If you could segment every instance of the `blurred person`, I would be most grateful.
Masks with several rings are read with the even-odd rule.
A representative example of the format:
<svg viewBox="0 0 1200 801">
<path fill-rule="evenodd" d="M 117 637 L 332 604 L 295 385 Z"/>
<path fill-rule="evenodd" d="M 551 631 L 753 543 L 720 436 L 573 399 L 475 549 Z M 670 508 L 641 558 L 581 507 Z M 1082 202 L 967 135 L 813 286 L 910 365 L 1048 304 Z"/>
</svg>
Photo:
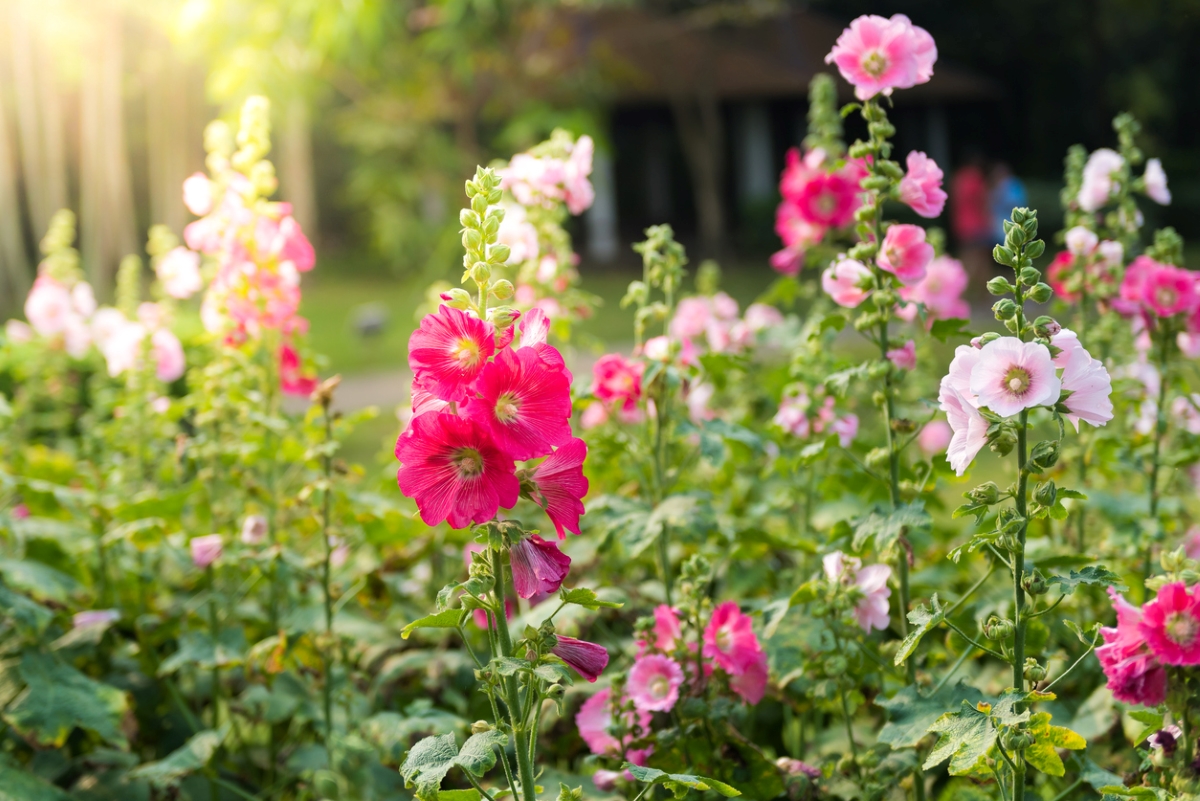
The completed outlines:
<svg viewBox="0 0 1200 801">
<path fill-rule="evenodd" d="M 1004 162 L 997 162 L 992 169 L 990 197 L 992 221 L 992 244 L 1002 243 L 1005 237 L 1003 222 L 1009 219 L 1013 208 L 1026 206 L 1028 202 L 1027 192 L 1022 181 L 1013 174 L 1009 166 Z"/>
<path fill-rule="evenodd" d="M 959 258 L 972 279 L 970 283 L 972 287 L 982 287 L 991 276 L 992 212 L 988 181 L 982 156 L 977 152 L 970 152 L 963 165 L 954 172 L 949 191 L 951 226 L 957 246 Z"/>
</svg>

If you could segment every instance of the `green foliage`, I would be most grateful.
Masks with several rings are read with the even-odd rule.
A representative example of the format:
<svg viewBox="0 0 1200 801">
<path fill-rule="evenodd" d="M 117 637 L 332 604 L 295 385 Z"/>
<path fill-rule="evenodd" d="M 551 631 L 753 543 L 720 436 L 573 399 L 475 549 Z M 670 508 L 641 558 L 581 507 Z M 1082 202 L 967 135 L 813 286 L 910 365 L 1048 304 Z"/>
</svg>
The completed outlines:
<svg viewBox="0 0 1200 801">
<path fill-rule="evenodd" d="M 621 768 L 631 773 L 638 782 L 652 785 L 661 784 L 671 791 L 675 798 L 684 798 L 690 790 L 706 791 L 711 790 L 726 798 L 741 796 L 741 792 L 727 784 L 709 778 L 685 774 L 668 773 L 655 769 L 625 763 Z"/>
</svg>

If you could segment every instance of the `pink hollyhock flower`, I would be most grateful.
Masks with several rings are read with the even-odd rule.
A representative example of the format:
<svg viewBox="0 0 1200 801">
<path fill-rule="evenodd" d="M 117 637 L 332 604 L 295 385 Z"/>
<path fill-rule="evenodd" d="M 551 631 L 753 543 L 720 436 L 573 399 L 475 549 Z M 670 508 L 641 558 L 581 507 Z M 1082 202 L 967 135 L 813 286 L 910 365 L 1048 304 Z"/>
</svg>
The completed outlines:
<svg viewBox="0 0 1200 801">
<path fill-rule="evenodd" d="M 1167 267 L 1144 255 L 1140 255 L 1131 262 L 1126 269 L 1117 297 L 1113 301 L 1113 307 L 1122 315 L 1131 316 L 1141 312 L 1147 283 L 1152 273 Z"/>
<path fill-rule="evenodd" d="M 307 272 L 315 266 L 315 251 L 298 222 L 288 214 L 279 221 L 275 234 L 269 245 L 269 253 L 281 262 L 289 262 L 298 272 Z"/>
<path fill-rule="evenodd" d="M 179 299 L 186 299 L 204 287 L 200 272 L 200 254 L 183 247 L 176 247 L 159 259 L 155 266 L 155 270 L 165 292 L 172 297 Z"/>
<path fill-rule="evenodd" d="M 1144 605 L 1142 609 L 1142 618 L 1138 625 L 1138 630 L 1153 653 L 1163 665 L 1200 666 L 1200 586 L 1189 589 L 1181 582 L 1173 582 L 1161 588 L 1154 600 Z"/>
<path fill-rule="evenodd" d="M 1056 404 L 1061 392 L 1061 384 L 1048 349 L 1043 345 L 1031 342 L 1023 342 L 1015 337 L 1003 337 L 987 343 L 980 351 L 979 362 L 971 372 L 970 391 L 978 397 L 979 404 L 1004 417 L 1012 416 L 1025 409 Z"/>
<path fill-rule="evenodd" d="M 120 324 L 102 344 L 97 339 L 97 343 L 105 359 L 110 377 L 116 377 L 136 367 L 140 359 L 146 334 L 146 328 L 139 323 L 130 322 L 122 316 Z"/>
<path fill-rule="evenodd" d="M 1092 254 L 1098 246 L 1099 242 L 1098 236 L 1092 231 L 1082 226 L 1074 226 L 1066 232 L 1065 239 L 1068 251 L 1075 256 L 1087 256 Z"/>
<path fill-rule="evenodd" d="M 1186 556 L 1190 559 L 1196 560 L 1200 560 L 1200 526 L 1194 525 L 1187 530 L 1184 546 Z"/>
<path fill-rule="evenodd" d="M 625 359 L 622 355 L 613 353 L 600 357 L 593 366 L 593 392 L 598 399 L 605 402 L 619 404 L 628 409 L 634 406 L 641 396 L 641 379 L 644 368 L 644 364 Z"/>
<path fill-rule="evenodd" d="M 770 261 L 774 269 L 782 274 L 795 275 L 800 271 L 806 250 L 821 241 L 826 233 L 826 227 L 811 223 L 802 216 L 796 203 L 785 195 L 785 200 L 781 202 L 776 211 L 775 231 L 785 245 L 785 249 L 773 254 Z"/>
<path fill-rule="evenodd" d="M 1105 645 L 1098 647 L 1095 653 L 1108 680 L 1107 685 L 1117 700 L 1125 703 L 1156 706 L 1165 700 L 1167 680 L 1166 671 L 1149 649 L 1144 635 L 1141 631 L 1143 611 L 1127 602 L 1120 594 L 1109 588 L 1117 616 L 1117 626 L 1100 628 Z"/>
<path fill-rule="evenodd" d="M 1074 269 L 1076 257 L 1070 251 L 1062 251 L 1056 255 L 1046 270 L 1047 282 L 1052 288 L 1055 296 L 1069 303 L 1075 303 L 1079 298 L 1079 294 L 1068 290 L 1067 282 L 1072 276 Z"/>
<path fill-rule="evenodd" d="M 5 336 L 9 342 L 19 343 L 23 343 L 31 341 L 35 335 L 34 329 L 25 322 L 13 319 L 6 322 L 5 327 Z"/>
<path fill-rule="evenodd" d="M 44 337 L 50 337 L 63 333 L 70 318 L 75 314 L 70 291 L 64 285 L 46 274 L 36 279 L 26 299 L 24 309 L 26 318 L 37 333 Z"/>
<path fill-rule="evenodd" d="M 570 382 L 561 370 L 543 361 L 534 348 L 503 349 L 485 366 L 475 385 L 480 397 L 466 404 L 465 415 L 487 428 L 497 445 L 517 461 L 543 456 L 571 439 L 570 415 L 571 411 Z"/>
<path fill-rule="evenodd" d="M 877 261 L 880 268 L 896 276 L 903 284 L 912 285 L 922 280 L 934 255 L 934 248 L 926 242 L 925 230 L 919 226 L 907 224 L 894 224 L 887 229 Z"/>
<path fill-rule="evenodd" d="M 1070 413 L 1066 415 L 1077 431 L 1081 418 L 1094 426 L 1102 426 L 1113 419 L 1112 389 L 1110 376 L 1102 362 L 1093 358 L 1079 342 L 1076 334 L 1068 329 L 1064 329 L 1051 339 L 1051 344 L 1063 350 L 1054 360 L 1056 365 L 1063 367 L 1061 379 L 1063 392 L 1071 393 L 1064 403 Z"/>
<path fill-rule="evenodd" d="M 765 652 L 759 651 L 754 660 L 747 664 L 743 672 L 730 678 L 730 688 L 747 703 L 753 705 L 761 701 L 765 694 L 768 678 L 767 656 Z"/>
<path fill-rule="evenodd" d="M 899 290 L 900 297 L 909 303 L 900 308 L 899 316 L 910 321 L 916 317 L 916 303 L 924 304 L 930 317 L 937 319 L 968 318 L 970 314 L 970 306 L 962 297 L 969 281 L 968 274 L 959 260 L 946 256 L 938 256 L 931 261 L 926 271 L 925 277 L 918 282 L 909 286 L 902 286 Z"/>
<path fill-rule="evenodd" d="M 871 294 L 872 272 L 864 265 L 858 261 L 841 256 L 822 273 L 822 288 L 838 305 L 848 308 L 855 308 Z"/>
<path fill-rule="evenodd" d="M 827 228 L 843 227 L 853 222 L 855 212 L 859 205 L 858 195 L 860 190 L 857 174 L 851 174 L 846 171 L 820 172 L 812 176 L 793 200 L 797 212 L 803 220 L 811 225 Z"/>
<path fill-rule="evenodd" d="M 550 651 L 590 682 L 595 682 L 608 664 L 609 657 L 605 647 L 596 644 L 557 634 L 557 643 Z"/>
<path fill-rule="evenodd" d="M 854 577 L 861 566 L 861 560 L 855 557 L 850 557 L 838 549 L 822 556 L 822 567 L 827 579 L 832 582 L 848 586 L 853 583 Z"/>
<path fill-rule="evenodd" d="M 1167 184 L 1167 177 L 1159 158 L 1152 158 L 1147 161 L 1143 175 L 1145 190 L 1146 195 L 1160 205 L 1170 205 L 1172 196 Z"/>
<path fill-rule="evenodd" d="M 886 354 L 887 358 L 898 368 L 904 370 L 914 370 L 916 365 L 915 341 L 910 339 L 901 347 L 888 350 Z"/>
<path fill-rule="evenodd" d="M 785 320 L 782 314 L 776 307 L 762 303 L 754 303 L 746 308 L 743 320 L 749 330 L 756 333 L 782 324 Z"/>
<path fill-rule="evenodd" d="M 436 313 L 425 316 L 409 341 L 409 365 L 417 381 L 439 399 L 452 402 L 466 399 L 469 385 L 479 375 L 495 350 L 494 329 L 492 325 L 457 309 L 442 304 Z"/>
<path fill-rule="evenodd" d="M 64 347 L 68 354 L 74 358 L 83 358 L 87 353 L 92 343 L 91 330 L 85 319 L 73 313 L 68 319 L 63 334 L 63 341 Z"/>
<path fill-rule="evenodd" d="M 212 184 L 206 175 L 201 172 L 196 172 L 183 181 L 183 201 L 190 212 L 199 217 L 203 217 L 209 214 L 213 208 L 213 193 Z"/>
<path fill-rule="evenodd" d="M 635 662 L 628 675 L 626 691 L 638 710 L 650 712 L 669 712 L 678 701 L 679 689 L 683 682 L 684 676 L 681 667 L 673 659 L 662 655 L 653 654 L 640 657 Z"/>
<path fill-rule="evenodd" d="M 1116 188 L 1114 177 L 1125 165 L 1122 155 L 1108 148 L 1100 148 L 1090 154 L 1083 171 L 1081 187 L 1077 196 L 1077 202 L 1084 211 L 1095 212 L 1107 203 Z"/>
<path fill-rule="evenodd" d="M 606 793 L 610 793 L 616 789 L 618 780 L 622 778 L 622 773 L 618 771 L 599 769 L 592 776 L 593 783 L 597 790 Z"/>
<path fill-rule="evenodd" d="M 898 188 L 900 200 L 914 210 L 918 215 L 930 219 L 940 216 L 944 208 L 947 198 L 946 192 L 942 189 L 943 173 L 934 160 L 921 151 L 911 151 L 907 157 L 907 171 Z"/>
<path fill-rule="evenodd" d="M 579 518 L 586 512 L 582 500 L 587 494 L 589 483 L 582 470 L 587 453 L 587 445 L 582 439 L 572 438 L 539 464 L 527 475 L 534 488 L 530 498 L 544 509 L 554 524 L 559 538 L 565 539 L 565 530 L 580 535 Z"/>
<path fill-rule="evenodd" d="M 519 499 L 520 483 L 515 475 L 512 459 L 497 447 L 484 428 L 475 421 L 444 413 L 425 413 L 414 418 L 405 432 L 398 439 L 395 453 L 402 465 L 398 472 L 398 483 L 402 492 L 416 501 L 423 521 L 430 527 L 447 520 L 453 528 L 464 528 L 471 524 L 481 524 L 493 518 L 500 507 L 511 508 Z"/>
<path fill-rule="evenodd" d="M 707 383 L 701 383 L 690 386 L 685 400 L 688 410 L 689 417 L 694 423 L 714 419 L 716 413 L 708 407 L 715 393 L 714 385 Z"/>
<path fill-rule="evenodd" d="M 836 65 L 844 78 L 855 87 L 856 98 L 866 100 L 877 94 L 890 95 L 895 88 L 909 88 L 917 84 L 927 82 L 932 74 L 932 66 L 936 58 L 936 48 L 931 37 L 922 29 L 915 27 L 904 15 L 896 15 L 889 19 L 873 15 L 864 15 L 854 20 L 840 36 L 825 61 Z"/>
<path fill-rule="evenodd" d="M 939 419 L 927 423 L 922 429 L 917 439 L 918 446 L 926 455 L 931 456 L 945 452 L 949 445 L 954 434 L 953 430 L 947 422 Z"/>
<path fill-rule="evenodd" d="M 94 626 L 107 626 L 118 621 L 121 615 L 119 611 L 114 609 L 106 609 L 102 610 L 91 610 L 79 612 L 73 615 L 72 622 L 73 628 L 78 629 L 88 628 Z"/>
<path fill-rule="evenodd" d="M 704 296 L 692 296 L 680 300 L 676 308 L 676 312 L 670 324 L 670 331 L 673 336 L 680 339 L 695 338 L 705 333 L 712 315 L 712 305 L 710 299 Z"/>
<path fill-rule="evenodd" d="M 964 397 L 955 387 L 948 376 L 942 380 L 939 396 L 939 408 L 946 413 L 952 435 L 946 451 L 947 460 L 958 476 L 962 476 L 975 457 L 987 442 L 988 422 L 979 412 L 975 405 Z"/>
<path fill-rule="evenodd" d="M 288 344 L 282 344 L 279 350 L 279 373 L 281 390 L 287 394 L 307 397 L 316 389 L 318 382 L 316 376 L 305 374 L 302 361 L 296 349 Z M 414 405 L 417 400 L 414 394 Z"/>
<path fill-rule="evenodd" d="M 540 536 L 534 534 L 511 544 L 510 553 L 514 588 L 520 597 L 528 599 L 539 593 L 556 593 L 570 570 L 571 559 L 559 550 L 557 544 L 543 540 Z"/>
<path fill-rule="evenodd" d="M 1196 308 L 1198 299 L 1195 284 L 1195 274 L 1188 270 L 1168 265 L 1158 265 L 1157 269 L 1152 269 L 1145 275 L 1142 293 L 1145 304 L 1159 316 L 1164 317 L 1193 312 Z"/>
<path fill-rule="evenodd" d="M 193 563 L 198 568 L 206 568 L 219 559 L 222 553 L 222 541 L 219 533 L 191 538 L 190 543 L 190 550 Z"/>
<path fill-rule="evenodd" d="M 738 675 L 744 672 L 748 666 L 756 660 L 761 649 L 752 627 L 752 619 L 740 611 L 736 602 L 728 601 L 716 607 L 704 632 L 703 655 L 714 660 L 718 666 L 732 675 Z"/>
<path fill-rule="evenodd" d="M 807 438 L 811 432 L 811 424 L 807 413 L 812 402 L 803 390 L 795 389 L 785 393 L 781 400 L 779 408 L 772 422 L 785 432 L 799 438 Z"/>
<path fill-rule="evenodd" d="M 847 414 L 833 420 L 829 425 L 829 430 L 838 436 L 839 445 L 844 448 L 848 448 L 852 443 L 858 432 L 859 424 L 859 420 L 857 416 L 853 414 Z"/>
<path fill-rule="evenodd" d="M 71 290 L 72 307 L 79 317 L 87 318 L 94 314 L 97 309 L 97 304 L 93 290 L 90 284 L 85 281 L 78 281 Z"/>
<path fill-rule="evenodd" d="M 186 365 L 184 352 L 181 342 L 175 334 L 166 329 L 158 329 L 151 336 L 151 351 L 156 367 L 156 375 L 159 381 L 166 383 L 174 382 L 184 374 Z"/>
<path fill-rule="evenodd" d="M 954 356 L 949 366 L 947 375 L 943 379 L 943 383 L 947 382 L 975 407 L 979 403 L 970 389 L 971 374 L 981 358 L 981 346 L 977 347 L 973 345 L 961 345 L 956 347 Z"/>
<path fill-rule="evenodd" d="M 827 157 L 826 152 L 821 148 L 814 148 L 808 151 L 801 157 L 799 150 L 793 146 L 785 153 L 785 166 L 780 177 L 779 189 L 781 196 L 787 201 L 794 201 L 803 191 L 809 180 L 823 170 Z M 791 244 L 783 234 L 779 234 L 786 244 Z"/>
<path fill-rule="evenodd" d="M 648 359 L 655 361 L 666 362 L 670 360 L 671 352 L 671 340 L 666 336 L 661 335 L 647 340 L 642 347 L 641 355 Z"/>
<path fill-rule="evenodd" d="M 774 762 L 781 771 L 790 776 L 804 775 L 811 779 L 818 779 L 823 775 L 820 769 L 811 766 L 799 760 L 788 757 L 780 757 Z"/>
<path fill-rule="evenodd" d="M 667 652 L 673 651 L 682 636 L 682 624 L 673 608 L 665 605 L 659 605 L 654 612 L 655 624 L 654 631 L 655 639 L 654 646 L 660 650 Z"/>
<path fill-rule="evenodd" d="M 604 404 L 599 402 L 588 405 L 582 412 L 580 418 L 580 427 L 585 431 L 590 430 L 606 423 L 609 418 L 609 414 Z"/>
<path fill-rule="evenodd" d="M 28 506 L 22 503 L 17 503 L 12 509 L 11 515 L 15 519 L 22 520 L 30 517 L 30 511 Z"/>
<path fill-rule="evenodd" d="M 268 520 L 262 515 L 249 515 L 244 519 L 241 534 L 241 540 L 244 544 L 253 546 L 261 544 L 265 541 L 268 533 Z"/>
<path fill-rule="evenodd" d="M 575 722 L 581 736 L 593 754 L 607 756 L 619 756 L 625 746 L 613 735 L 614 723 L 612 708 L 611 690 L 607 688 L 595 694 L 582 705 L 575 718 Z M 625 729 L 639 729 L 644 732 L 649 730 L 652 718 L 650 713 L 639 710 L 625 713 L 622 723 Z M 624 738 L 626 745 L 634 739 L 634 735 L 628 735 Z"/>
<path fill-rule="evenodd" d="M 497 233 L 498 242 L 510 246 L 510 264 L 520 264 L 538 259 L 539 253 L 538 229 L 529 221 L 524 207 L 515 203 L 504 203 L 503 207 L 505 214 Z"/>
<path fill-rule="evenodd" d="M 580 215 L 594 203 L 594 188 L 588 179 L 593 169 L 594 142 L 590 136 L 582 135 L 575 143 L 568 158 L 563 167 L 563 189 L 568 209 L 572 215 Z"/>
<path fill-rule="evenodd" d="M 189 223 L 184 229 L 184 242 L 191 250 L 214 255 L 218 253 L 223 247 L 226 230 L 225 222 L 215 216 L 207 216 Z"/>
<path fill-rule="evenodd" d="M 865 597 L 857 603 L 855 609 L 856 618 L 863 631 L 870 632 L 872 628 L 883 631 L 888 628 L 889 622 L 889 600 L 891 593 L 888 583 L 891 575 L 891 567 L 882 563 L 867 566 L 857 571 L 855 578 L 855 585 Z"/>
</svg>

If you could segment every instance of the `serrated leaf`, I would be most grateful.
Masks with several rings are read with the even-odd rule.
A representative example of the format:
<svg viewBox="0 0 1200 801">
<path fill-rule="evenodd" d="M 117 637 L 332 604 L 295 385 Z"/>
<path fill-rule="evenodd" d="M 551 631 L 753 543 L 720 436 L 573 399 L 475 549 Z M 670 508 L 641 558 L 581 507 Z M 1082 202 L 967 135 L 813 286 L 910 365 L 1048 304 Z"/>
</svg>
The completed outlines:
<svg viewBox="0 0 1200 801">
<path fill-rule="evenodd" d="M 1119 576 L 1103 566 L 1088 566 L 1079 571 L 1071 570 L 1068 576 L 1055 575 L 1047 579 L 1047 584 L 1051 586 L 1058 586 L 1061 593 L 1065 595 L 1072 594 L 1080 585 L 1088 585 L 1108 587 L 1113 587 L 1122 593 L 1128 589 Z"/>
<path fill-rule="evenodd" d="M 217 730 L 203 730 L 190 737 L 183 745 L 161 760 L 146 763 L 129 772 L 131 778 L 145 780 L 157 789 L 162 790 L 177 787 L 182 779 L 206 767 L 227 735 L 229 728 L 228 723 Z"/>
<path fill-rule="evenodd" d="M 688 774 L 679 774 L 667 773 L 658 769 L 634 765 L 627 762 L 621 768 L 632 775 L 636 781 L 647 784 L 664 784 L 679 798 L 690 789 L 702 791 L 711 790 L 727 798 L 740 796 L 741 792 L 729 785 L 714 779 Z"/>
<path fill-rule="evenodd" d="M 1103 787 L 1113 785 L 1120 785 L 1123 781 L 1122 777 L 1100 766 L 1085 756 L 1079 759 L 1082 767 L 1078 775 L 1082 780 L 1097 790 Z"/>
<path fill-rule="evenodd" d="M 496 748 L 505 748 L 508 743 L 508 735 L 496 730 L 474 734 L 467 739 L 455 759 L 455 764 L 474 775 L 481 778 L 495 765 L 497 758 Z"/>
<path fill-rule="evenodd" d="M 236 666 L 243 663 L 246 649 L 243 630 L 239 627 L 226 627 L 221 630 L 215 643 L 207 632 L 195 631 L 187 632 L 180 637 L 178 650 L 162 662 L 159 667 L 158 676 L 171 675 L 187 665 L 205 669 Z"/>
<path fill-rule="evenodd" d="M 950 759 L 949 770 L 951 775 L 977 775 L 988 752 L 995 744 L 997 733 L 990 716 L 964 700 L 959 711 L 943 714 L 928 730 L 940 737 L 923 765 L 926 771 Z"/>
<path fill-rule="evenodd" d="M 423 628 L 456 629 L 460 627 L 469 613 L 464 609 L 447 609 L 435 614 L 423 617 L 406 625 L 401 632 L 402 639 L 408 639 L 415 630 Z"/>
<path fill-rule="evenodd" d="M 915 650 L 924 636 L 939 625 L 945 617 L 945 610 L 941 607 L 936 593 L 931 596 L 929 608 L 922 604 L 908 613 L 907 618 L 913 627 L 902 642 L 895 656 L 894 664 L 898 666 L 904 663 Z"/>
<path fill-rule="evenodd" d="M 28 637 L 35 638 L 42 634 L 53 620 L 53 614 L 50 610 L 21 594 L 11 591 L 0 583 L 0 618 L 5 618 L 11 621 L 21 633 Z"/>
<path fill-rule="evenodd" d="M 560 599 L 565 603 L 578 605 L 593 611 L 602 608 L 621 608 L 624 604 L 599 599 L 594 590 L 587 588 L 574 588 L 569 590 L 564 588 L 560 593 Z"/>
<path fill-rule="evenodd" d="M 573 679 L 570 671 L 564 664 L 548 663 L 535 668 L 533 672 L 536 676 L 544 681 L 551 683 L 562 682 L 568 684 L 573 684 Z"/>
<path fill-rule="evenodd" d="M 873 539 L 876 550 L 883 551 L 893 546 L 900 536 L 910 531 L 928 528 L 932 523 L 932 519 L 924 507 L 923 501 L 919 501 L 903 504 L 892 511 L 885 512 L 880 510 L 873 511 L 867 515 L 854 521 L 855 532 L 852 547 L 854 551 L 861 551 L 869 541 Z"/>
<path fill-rule="evenodd" d="M 1152 710 L 1130 709 L 1126 714 L 1131 718 L 1142 724 L 1146 727 L 1133 741 L 1140 742 L 1146 739 L 1150 735 L 1162 728 L 1164 724 L 1164 714 Z"/>
<path fill-rule="evenodd" d="M 405 780 L 406 786 L 414 788 L 416 796 L 423 801 L 437 801 L 441 783 L 448 772 L 454 765 L 459 750 L 453 733 L 442 736 L 435 736 L 422 739 L 411 748 L 399 770 Z"/>
<path fill-rule="evenodd" d="M 37 651 L 27 651 L 22 657 L 17 672 L 26 685 L 25 690 L 8 706 L 3 717 L 12 727 L 42 745 L 61 747 L 73 730 L 80 728 L 93 732 L 106 742 L 123 748 L 129 745 L 119 725 L 128 707 L 126 695 L 112 686 L 95 681 L 57 658 Z"/>
<path fill-rule="evenodd" d="M 1036 741 L 1025 749 L 1024 755 L 1027 763 L 1048 775 L 1059 777 L 1065 775 L 1065 767 L 1056 749 L 1079 750 L 1085 749 L 1087 744 L 1084 738 L 1069 728 L 1051 725 L 1051 714 L 1047 712 L 1039 712 L 1031 716 L 1027 730 Z"/>
<path fill-rule="evenodd" d="M 876 698 L 874 703 L 888 711 L 889 720 L 879 732 L 878 740 L 895 748 L 914 748 L 927 734 L 931 725 L 949 709 L 961 700 L 973 704 L 984 700 L 984 694 L 960 680 L 956 685 L 943 687 L 936 693 L 927 697 L 921 695 L 915 685 L 905 687 L 889 699 Z"/>
<path fill-rule="evenodd" d="M 530 662 L 526 660 L 517 658 L 500 656 L 492 659 L 488 664 L 498 675 L 506 677 L 512 676 L 523 670 L 529 670 L 531 666 Z"/>
</svg>

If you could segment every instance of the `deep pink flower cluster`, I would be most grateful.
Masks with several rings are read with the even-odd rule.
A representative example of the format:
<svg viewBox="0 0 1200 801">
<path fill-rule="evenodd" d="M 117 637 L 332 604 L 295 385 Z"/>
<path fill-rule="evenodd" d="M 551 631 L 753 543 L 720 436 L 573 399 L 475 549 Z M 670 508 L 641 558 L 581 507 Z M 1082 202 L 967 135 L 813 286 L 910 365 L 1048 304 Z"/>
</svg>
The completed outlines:
<svg viewBox="0 0 1200 801">
<path fill-rule="evenodd" d="M 1159 318 L 1183 315 L 1188 318 L 1189 327 L 1195 332 L 1193 319 L 1200 308 L 1200 293 L 1197 289 L 1196 278 L 1197 274 L 1183 268 L 1158 262 L 1146 255 L 1140 255 L 1128 267 L 1112 306 L 1120 313 L 1130 317 L 1139 316 L 1148 324 Z"/>
<path fill-rule="evenodd" d="M 800 270 L 806 250 L 820 242 L 830 229 L 843 228 L 853 223 L 855 212 L 861 204 L 861 182 L 868 174 L 863 164 L 852 160 L 838 166 L 821 148 L 814 148 L 801 157 L 799 151 L 794 148 L 787 152 L 787 161 L 779 185 L 782 200 L 776 211 L 776 232 L 786 246 L 771 257 L 771 264 L 778 272 L 795 276 Z"/>
<path fill-rule="evenodd" d="M 908 17 L 898 14 L 889 19 L 874 15 L 864 15 L 852 21 L 839 37 L 825 61 L 836 65 L 842 76 L 855 87 L 856 96 L 861 100 L 867 100 L 878 94 L 890 95 L 894 89 L 907 88 L 930 81 L 937 56 L 937 50 L 932 36 L 925 30 L 912 24 Z"/>
<path fill-rule="evenodd" d="M 805 388 L 801 386 L 794 386 L 785 391 L 773 420 L 774 424 L 784 431 L 798 438 L 807 438 L 811 436 L 819 436 L 827 432 L 837 434 L 841 447 L 849 447 L 858 433 L 859 421 L 854 413 L 837 415 L 834 398 L 827 395 L 821 403 L 817 404 L 809 396 Z"/>
<path fill-rule="evenodd" d="M 1135 607 L 1113 590 L 1109 590 L 1117 615 L 1117 626 L 1101 628 L 1105 644 L 1095 650 L 1115 699 L 1128 703 L 1156 706 L 1165 700 L 1168 687 L 1168 677 L 1164 666 L 1200 666 L 1200 585 L 1189 588 L 1181 582 L 1173 582 L 1161 588 L 1154 599 L 1141 608 Z"/>
<path fill-rule="evenodd" d="M 532 312 L 520 323 L 521 339 L 514 344 L 514 325 L 497 332 L 493 324 L 446 304 L 424 318 L 409 340 L 409 365 L 412 370 L 413 418 L 396 443 L 400 490 L 416 500 L 423 520 L 431 526 L 447 520 L 455 529 L 487 522 L 502 508 L 512 508 L 522 494 L 546 510 L 561 539 L 566 529 L 578 534 L 587 482 L 582 469 L 587 447 L 572 435 L 570 386 L 572 378 L 558 350 L 547 343 L 548 324 L 539 309 Z M 547 457 L 518 475 L 515 462 Z"/>
</svg>

